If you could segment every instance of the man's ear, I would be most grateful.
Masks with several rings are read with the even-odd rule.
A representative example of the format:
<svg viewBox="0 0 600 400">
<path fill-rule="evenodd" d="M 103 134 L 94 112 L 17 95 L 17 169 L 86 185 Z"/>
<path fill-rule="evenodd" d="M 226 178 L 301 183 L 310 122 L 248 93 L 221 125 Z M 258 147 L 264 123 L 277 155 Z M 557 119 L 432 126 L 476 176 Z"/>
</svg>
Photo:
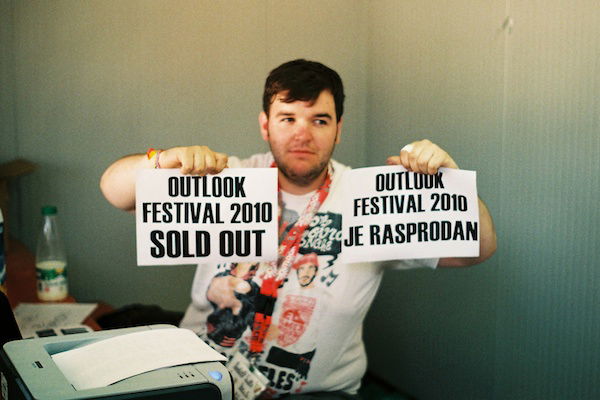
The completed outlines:
<svg viewBox="0 0 600 400">
<path fill-rule="evenodd" d="M 336 135 L 335 144 L 339 144 L 341 139 L 342 130 L 343 120 L 341 117 L 340 120 L 337 124 L 337 128 Z"/>
<path fill-rule="evenodd" d="M 268 127 L 268 117 L 264 111 L 263 111 L 259 114 L 258 118 L 261 134 L 263 140 L 268 141 L 269 140 Z"/>
</svg>

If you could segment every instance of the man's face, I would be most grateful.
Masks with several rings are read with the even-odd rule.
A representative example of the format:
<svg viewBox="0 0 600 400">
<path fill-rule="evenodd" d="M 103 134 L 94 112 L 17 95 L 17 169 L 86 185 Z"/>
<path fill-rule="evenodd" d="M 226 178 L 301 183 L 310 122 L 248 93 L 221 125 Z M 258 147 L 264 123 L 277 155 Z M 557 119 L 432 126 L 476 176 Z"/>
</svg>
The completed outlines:
<svg viewBox="0 0 600 400">
<path fill-rule="evenodd" d="M 311 284 L 315 277 L 317 272 L 317 266 L 311 263 L 307 263 L 301 265 L 297 270 L 298 279 L 300 286 L 305 287 Z"/>
<path fill-rule="evenodd" d="M 314 103 L 302 101 L 287 103 L 282 101 L 286 96 L 285 92 L 278 93 L 271 104 L 268 118 L 263 111 L 259 117 L 260 126 L 263 139 L 268 142 L 278 167 L 283 176 L 292 184 L 303 187 L 308 186 L 316 180 L 324 175 L 335 146 L 340 140 L 342 121 L 337 123 L 333 95 L 326 90 L 321 93 Z"/>
</svg>

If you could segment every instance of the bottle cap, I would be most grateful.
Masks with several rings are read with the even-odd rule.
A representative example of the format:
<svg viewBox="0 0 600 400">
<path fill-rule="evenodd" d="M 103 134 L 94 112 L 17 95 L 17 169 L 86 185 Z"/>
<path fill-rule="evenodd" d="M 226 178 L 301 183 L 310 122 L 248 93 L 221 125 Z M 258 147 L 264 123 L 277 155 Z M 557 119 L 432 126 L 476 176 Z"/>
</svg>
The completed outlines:
<svg viewBox="0 0 600 400">
<path fill-rule="evenodd" d="M 46 216 L 47 215 L 53 215 L 57 214 L 57 207 L 55 206 L 43 206 L 42 209 L 42 215 Z"/>
</svg>

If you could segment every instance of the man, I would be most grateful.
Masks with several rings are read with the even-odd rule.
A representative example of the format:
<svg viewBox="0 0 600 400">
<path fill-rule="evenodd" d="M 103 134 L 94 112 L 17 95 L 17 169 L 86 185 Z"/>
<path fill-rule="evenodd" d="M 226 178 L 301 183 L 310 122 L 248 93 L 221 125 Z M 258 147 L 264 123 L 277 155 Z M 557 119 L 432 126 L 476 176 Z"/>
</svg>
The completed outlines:
<svg viewBox="0 0 600 400">
<path fill-rule="evenodd" d="M 297 277 L 299 285 L 306 288 L 311 286 L 317 274 L 318 270 L 318 259 L 316 253 L 309 253 L 309 254 L 302 256 L 296 263 L 293 268 L 296 270 Z"/>
<path fill-rule="evenodd" d="M 232 265 L 204 265 L 197 268 L 192 289 L 192 302 L 180 326 L 192 329 L 217 350 L 230 356 L 236 352 L 249 358 L 269 380 L 269 387 L 262 397 L 275 397 L 306 393 L 322 398 L 354 398 L 366 368 L 366 358 L 362 337 L 362 322 L 379 286 L 384 263 L 342 264 L 337 260 L 340 252 L 341 213 L 340 182 L 347 167 L 331 159 L 336 144 L 341 140 L 344 93 L 341 79 L 336 72 L 319 63 L 296 59 L 273 69 L 266 81 L 259 121 L 261 136 L 270 146 L 271 153 L 255 155 L 244 161 L 212 150 L 204 146 L 174 147 L 155 154 L 129 156 L 117 161 L 106 170 L 101 181 L 101 188 L 108 201 L 122 209 L 133 210 L 135 205 L 135 171 L 142 168 L 179 168 L 183 174 L 217 174 L 226 167 L 277 167 L 280 190 L 281 222 L 279 263 L 260 263 L 251 280 L 260 288 L 254 303 L 253 322 L 238 339 L 229 337 L 225 347 L 211 340 L 207 327 L 207 318 L 214 308 L 207 296 L 208 288 L 214 298 L 213 281 L 231 274 Z M 401 165 L 414 172 L 433 174 L 441 167 L 459 168 L 449 154 L 427 139 L 409 144 L 387 159 L 387 164 Z M 495 252 L 496 239 L 492 221 L 486 206 L 480 200 L 480 256 L 476 258 L 452 258 L 398 261 L 384 264 L 393 268 L 469 266 L 484 261 Z M 313 254 L 320 271 L 307 291 L 300 279 L 288 279 L 289 269 L 306 254 Z M 240 303 L 230 285 L 223 285 L 218 303 L 221 309 Z"/>
</svg>

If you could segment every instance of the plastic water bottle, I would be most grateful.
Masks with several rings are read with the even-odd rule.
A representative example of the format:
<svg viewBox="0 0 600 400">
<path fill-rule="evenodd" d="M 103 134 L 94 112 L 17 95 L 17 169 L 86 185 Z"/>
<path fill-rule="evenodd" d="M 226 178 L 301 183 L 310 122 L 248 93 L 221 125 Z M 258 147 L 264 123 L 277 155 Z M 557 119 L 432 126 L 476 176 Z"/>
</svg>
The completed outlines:
<svg viewBox="0 0 600 400">
<path fill-rule="evenodd" d="M 37 293 L 40 300 L 45 301 L 57 301 L 65 299 L 68 294 L 67 278 L 66 273 L 67 262 L 65 249 L 59 233 L 57 221 L 57 208 L 54 206 L 42 206 L 43 224 L 38 240 L 36 256 Z"/>
<path fill-rule="evenodd" d="M 6 267 L 6 261 L 4 251 L 4 226 L 2 210 L 0 210 L 0 291 L 6 293 L 6 274 L 7 276 Z"/>
</svg>

